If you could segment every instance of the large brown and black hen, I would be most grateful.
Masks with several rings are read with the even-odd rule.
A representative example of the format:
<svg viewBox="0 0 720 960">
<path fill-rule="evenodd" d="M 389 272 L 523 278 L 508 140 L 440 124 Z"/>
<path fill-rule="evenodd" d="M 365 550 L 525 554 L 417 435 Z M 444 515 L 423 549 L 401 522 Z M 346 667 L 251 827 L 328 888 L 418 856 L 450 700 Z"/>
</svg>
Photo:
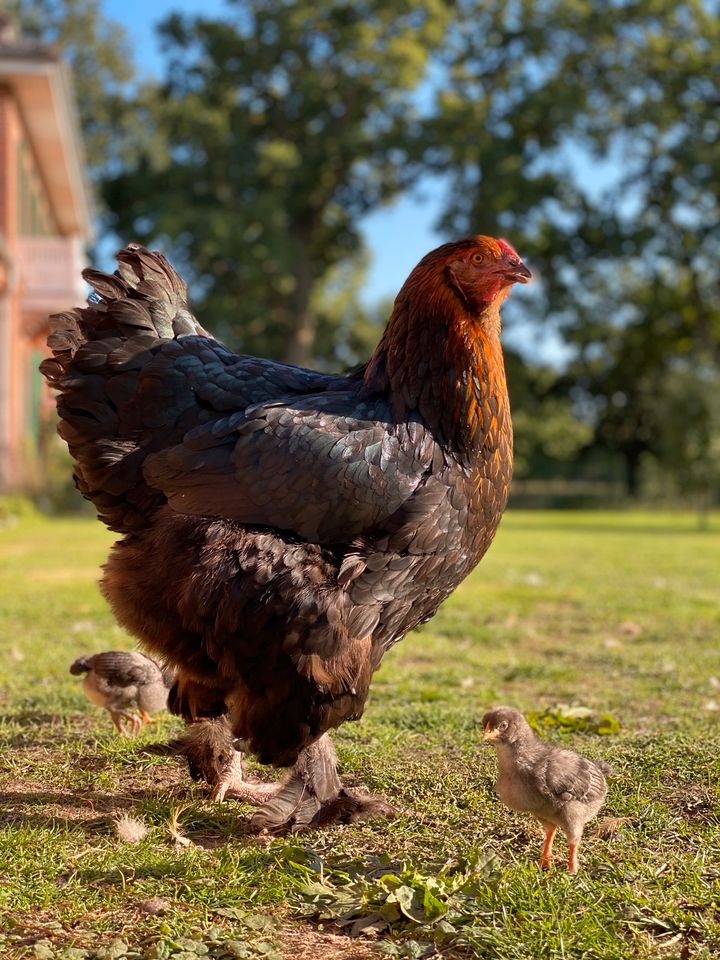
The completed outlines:
<svg viewBox="0 0 720 960">
<path fill-rule="evenodd" d="M 321 821 L 346 798 L 352 813 L 372 809 L 372 802 L 343 792 L 327 731 L 362 714 L 371 678 L 387 649 L 435 613 L 439 605 L 477 564 L 492 541 L 507 499 L 512 459 L 511 425 L 500 340 L 499 309 L 514 282 L 525 282 L 531 274 L 507 242 L 474 236 L 441 246 L 423 258 L 403 285 L 380 343 L 366 365 L 343 377 L 233 353 L 203 330 L 189 310 L 185 285 L 162 255 L 131 244 L 118 254 L 119 269 L 111 276 L 89 269 L 84 275 L 95 291 L 86 307 L 55 316 L 49 342 L 53 355 L 41 368 L 58 396 L 59 430 L 74 456 L 76 483 L 109 528 L 123 535 L 111 551 L 101 586 L 118 619 L 149 651 L 178 669 L 170 705 L 189 720 L 228 712 L 235 736 L 245 739 L 262 762 L 294 767 L 277 796 L 254 816 L 254 827 L 275 829 Z"/>
</svg>

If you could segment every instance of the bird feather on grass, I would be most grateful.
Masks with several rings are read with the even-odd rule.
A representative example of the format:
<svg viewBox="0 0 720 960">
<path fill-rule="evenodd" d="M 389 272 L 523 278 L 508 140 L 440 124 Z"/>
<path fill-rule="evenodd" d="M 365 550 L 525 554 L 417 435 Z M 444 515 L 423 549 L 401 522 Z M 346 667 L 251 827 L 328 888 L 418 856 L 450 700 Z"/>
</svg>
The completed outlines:
<svg viewBox="0 0 720 960">
<path fill-rule="evenodd" d="M 121 841 L 131 844 L 136 844 L 141 842 L 146 837 L 148 830 L 143 821 L 126 813 L 122 813 L 114 822 L 115 830 L 116 834 Z"/>
</svg>

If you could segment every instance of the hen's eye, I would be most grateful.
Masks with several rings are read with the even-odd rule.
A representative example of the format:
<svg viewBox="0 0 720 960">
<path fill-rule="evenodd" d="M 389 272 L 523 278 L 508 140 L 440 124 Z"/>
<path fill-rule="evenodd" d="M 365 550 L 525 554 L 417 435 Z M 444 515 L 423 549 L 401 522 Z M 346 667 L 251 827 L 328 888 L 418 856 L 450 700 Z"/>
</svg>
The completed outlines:
<svg viewBox="0 0 720 960">
<path fill-rule="evenodd" d="M 471 258 L 471 262 L 474 264 L 479 264 L 483 262 L 484 258 L 481 253 L 474 253 Z"/>
</svg>

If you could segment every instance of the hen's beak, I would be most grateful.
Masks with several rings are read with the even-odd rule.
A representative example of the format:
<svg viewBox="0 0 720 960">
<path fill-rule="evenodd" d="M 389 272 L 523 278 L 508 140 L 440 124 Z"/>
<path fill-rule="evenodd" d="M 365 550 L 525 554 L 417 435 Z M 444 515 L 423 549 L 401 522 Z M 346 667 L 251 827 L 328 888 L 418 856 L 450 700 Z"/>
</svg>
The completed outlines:
<svg viewBox="0 0 720 960">
<path fill-rule="evenodd" d="M 495 739 L 499 736 L 499 731 L 492 728 L 490 723 L 487 723 L 484 728 L 483 741 L 491 741 Z"/>
<path fill-rule="evenodd" d="M 508 262 L 506 268 L 504 275 L 505 279 L 511 282 L 527 283 L 532 277 L 531 271 L 519 260 L 515 262 Z"/>
</svg>

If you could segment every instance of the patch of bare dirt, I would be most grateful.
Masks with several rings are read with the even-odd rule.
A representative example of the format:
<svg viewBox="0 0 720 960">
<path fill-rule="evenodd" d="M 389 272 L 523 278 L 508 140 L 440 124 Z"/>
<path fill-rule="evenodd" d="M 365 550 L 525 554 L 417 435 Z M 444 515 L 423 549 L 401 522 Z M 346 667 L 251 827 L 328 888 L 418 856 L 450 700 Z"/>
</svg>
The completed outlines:
<svg viewBox="0 0 720 960">
<path fill-rule="evenodd" d="M 294 960 L 373 960 L 383 955 L 376 944 L 298 925 L 284 927 L 280 935 L 280 945 L 283 955 Z"/>
<path fill-rule="evenodd" d="M 156 935 L 142 936 L 139 926 L 143 919 L 142 914 L 157 916 L 171 911 L 177 913 L 180 905 L 168 902 L 164 910 L 147 910 L 148 901 L 139 901 L 136 905 L 137 921 L 133 923 L 131 910 L 127 918 L 127 929 L 93 937 L 90 943 L 78 929 L 65 929 L 45 911 L 14 916 L 11 925 L 13 933 L 12 943 L 3 947 L 3 960 L 27 960 L 34 956 L 34 944 L 41 940 L 48 941 L 57 949 L 73 946 L 87 949 L 105 946 L 120 936 L 129 947 L 148 946 L 156 940 Z M 286 960 L 376 960 L 384 955 L 377 944 L 371 941 L 341 935 L 293 922 L 288 922 L 271 936 L 272 943 Z M 88 918 L 97 921 L 100 917 Z"/>
</svg>

